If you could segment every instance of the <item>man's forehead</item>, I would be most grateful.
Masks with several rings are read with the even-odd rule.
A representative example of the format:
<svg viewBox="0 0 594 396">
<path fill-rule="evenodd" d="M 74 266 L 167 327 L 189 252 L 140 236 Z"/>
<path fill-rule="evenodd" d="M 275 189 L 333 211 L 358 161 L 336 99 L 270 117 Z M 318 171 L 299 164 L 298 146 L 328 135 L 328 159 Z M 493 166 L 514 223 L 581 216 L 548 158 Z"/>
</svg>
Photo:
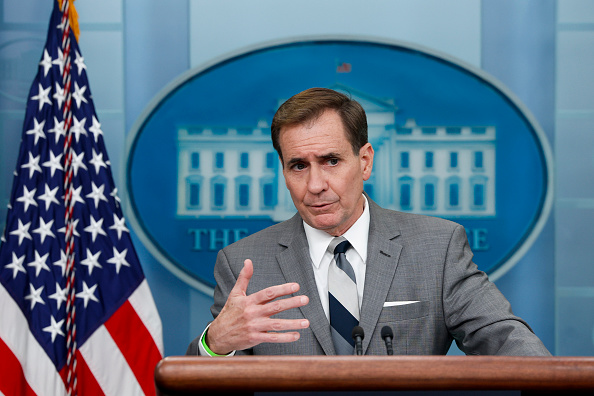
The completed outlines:
<svg viewBox="0 0 594 396">
<path fill-rule="evenodd" d="M 280 130 L 280 134 L 281 134 L 288 129 L 299 127 L 310 129 L 314 127 L 321 119 L 325 119 L 334 114 L 339 118 L 342 125 L 342 120 L 339 113 L 334 109 L 328 108 L 312 114 L 305 119 L 301 121 L 288 124 L 284 125 Z"/>
<path fill-rule="evenodd" d="M 288 159 L 297 158 L 316 158 L 341 157 L 345 155 L 347 151 L 352 151 L 349 141 L 343 136 L 337 136 L 336 134 L 326 133 L 326 131 L 319 131 L 309 135 L 301 136 L 297 134 L 282 140 L 281 146 L 284 154 Z"/>
<path fill-rule="evenodd" d="M 330 108 L 319 115 L 319 116 L 302 123 L 298 123 L 287 125 L 281 128 L 279 135 L 279 143 L 283 156 L 295 157 L 300 156 L 304 153 L 313 154 L 319 157 L 325 157 L 334 152 L 341 152 L 347 146 L 351 146 L 342 120 L 338 112 Z"/>
</svg>

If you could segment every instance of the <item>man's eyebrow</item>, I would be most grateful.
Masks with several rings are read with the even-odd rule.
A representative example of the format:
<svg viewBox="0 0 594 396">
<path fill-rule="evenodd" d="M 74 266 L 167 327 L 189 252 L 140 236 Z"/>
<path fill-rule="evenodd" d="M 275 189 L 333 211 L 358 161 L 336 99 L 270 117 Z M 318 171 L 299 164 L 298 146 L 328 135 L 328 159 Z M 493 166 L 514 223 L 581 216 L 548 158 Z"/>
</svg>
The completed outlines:
<svg viewBox="0 0 594 396">
<path fill-rule="evenodd" d="M 323 155 L 317 156 L 315 157 L 318 159 L 325 160 L 333 158 L 341 158 L 341 156 L 339 153 L 331 152 Z M 297 163 L 304 162 L 304 158 L 298 157 L 294 158 L 291 158 L 291 159 L 287 161 L 287 166 L 291 166 Z"/>
<path fill-rule="evenodd" d="M 291 158 L 291 159 L 287 161 L 287 166 L 289 166 L 289 167 L 297 163 L 303 162 L 303 158 Z"/>
<path fill-rule="evenodd" d="M 341 158 L 341 155 L 338 153 L 330 152 L 332 153 L 325 154 L 321 156 L 319 156 L 316 158 L 322 159 L 339 158 Z"/>
</svg>

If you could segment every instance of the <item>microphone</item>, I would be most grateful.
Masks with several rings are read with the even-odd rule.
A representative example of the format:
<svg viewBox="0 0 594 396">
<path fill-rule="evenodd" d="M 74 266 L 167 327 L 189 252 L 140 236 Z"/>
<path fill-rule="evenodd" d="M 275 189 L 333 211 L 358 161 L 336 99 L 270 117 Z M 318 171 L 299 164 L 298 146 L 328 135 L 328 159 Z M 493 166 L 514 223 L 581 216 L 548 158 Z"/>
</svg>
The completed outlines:
<svg viewBox="0 0 594 396">
<path fill-rule="evenodd" d="M 387 355 L 393 355 L 393 344 L 392 346 L 393 333 L 392 329 L 388 326 L 384 326 L 381 330 L 381 336 L 384 341 L 386 345 L 387 353 Z"/>
<path fill-rule="evenodd" d="M 352 331 L 352 337 L 355 342 L 355 345 L 356 355 L 362 355 L 362 341 L 364 338 L 364 332 L 363 328 L 359 326 L 355 326 Z"/>
</svg>

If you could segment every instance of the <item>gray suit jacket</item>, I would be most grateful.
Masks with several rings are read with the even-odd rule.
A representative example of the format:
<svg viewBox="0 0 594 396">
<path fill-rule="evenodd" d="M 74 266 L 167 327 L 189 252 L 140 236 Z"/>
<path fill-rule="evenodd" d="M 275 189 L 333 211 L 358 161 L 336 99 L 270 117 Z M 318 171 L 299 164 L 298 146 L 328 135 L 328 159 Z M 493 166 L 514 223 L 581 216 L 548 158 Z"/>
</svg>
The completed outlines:
<svg viewBox="0 0 594 396">
<path fill-rule="evenodd" d="M 364 293 L 361 309 L 360 326 L 364 329 L 363 352 L 370 355 L 386 355 L 386 348 L 379 331 L 387 324 L 394 330 L 394 353 L 402 355 L 445 355 L 454 339 L 465 354 L 484 355 L 551 355 L 523 320 L 513 315 L 510 305 L 505 298 L 472 261 L 473 256 L 463 227 L 447 220 L 386 210 L 369 200 L 371 216 Z M 297 294 L 307 295 L 310 300 L 308 305 L 277 314 L 282 318 L 308 318 L 311 327 L 300 331 L 301 337 L 297 342 L 280 344 L 264 343 L 237 354 L 279 355 L 335 354 L 328 321 L 321 306 L 301 217 L 297 214 L 291 219 L 258 232 L 224 248 L 218 255 L 215 270 L 217 285 L 211 310 L 214 318 L 219 314 L 234 284 L 246 258 L 253 259 L 254 273 L 247 290 L 248 295 L 267 287 L 288 282 L 297 282 L 302 288 Z M 189 345 L 187 354 L 199 354 L 199 337 Z M 419 301 L 411 304 L 384 307 L 384 302 Z"/>
</svg>

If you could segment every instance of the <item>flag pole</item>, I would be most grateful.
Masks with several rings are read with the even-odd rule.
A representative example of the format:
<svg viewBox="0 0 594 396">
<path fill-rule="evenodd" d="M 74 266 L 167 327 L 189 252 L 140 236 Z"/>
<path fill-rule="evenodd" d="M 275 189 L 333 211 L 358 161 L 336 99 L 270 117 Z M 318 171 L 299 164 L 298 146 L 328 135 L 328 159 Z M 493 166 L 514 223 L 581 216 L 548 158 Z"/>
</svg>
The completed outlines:
<svg viewBox="0 0 594 396">
<path fill-rule="evenodd" d="M 63 32 L 62 36 L 61 47 L 64 61 L 62 77 L 64 93 L 63 118 L 65 125 L 64 156 L 64 175 L 65 225 L 66 229 L 65 236 L 67 264 L 66 269 L 66 288 L 67 292 L 66 311 L 67 318 L 66 323 L 67 369 L 66 387 L 69 396 L 77 396 L 77 361 L 76 354 L 77 350 L 76 333 L 76 308 L 75 304 L 74 237 L 73 203 L 72 199 L 73 189 L 72 178 L 73 174 L 72 163 L 72 135 L 71 131 L 72 119 L 71 68 L 71 49 L 70 40 L 71 22 L 70 15 L 76 16 L 74 5 L 68 0 L 60 0 L 62 17 L 60 26 Z"/>
</svg>

